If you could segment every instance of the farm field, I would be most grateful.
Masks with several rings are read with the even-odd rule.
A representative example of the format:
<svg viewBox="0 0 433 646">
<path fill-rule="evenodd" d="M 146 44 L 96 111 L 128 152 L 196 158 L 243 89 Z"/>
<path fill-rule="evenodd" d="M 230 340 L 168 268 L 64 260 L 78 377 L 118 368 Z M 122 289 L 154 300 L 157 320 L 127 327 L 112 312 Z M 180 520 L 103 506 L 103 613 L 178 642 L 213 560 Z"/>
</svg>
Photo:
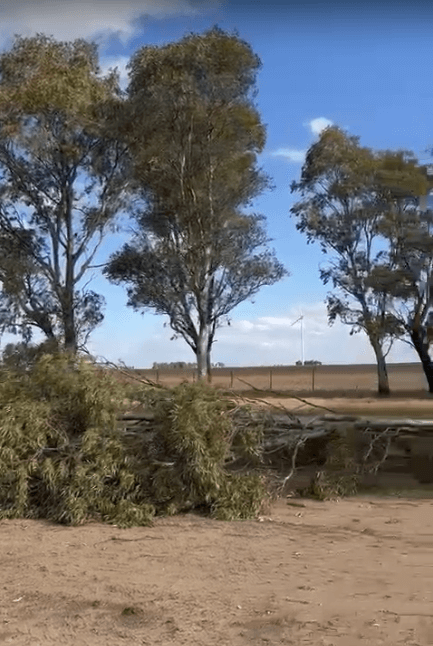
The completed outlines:
<svg viewBox="0 0 433 646">
<path fill-rule="evenodd" d="M 386 398 L 378 397 L 377 392 L 375 366 L 318 366 L 314 368 L 315 376 L 315 389 L 311 390 L 312 367 L 214 369 L 212 385 L 258 403 L 262 399 L 269 407 L 282 406 L 300 415 L 307 415 L 330 412 L 362 416 L 369 415 L 388 417 L 406 417 L 422 419 L 433 418 L 433 396 L 427 391 L 424 374 L 418 364 L 390 364 L 389 369 L 391 396 Z M 137 369 L 133 371 L 139 378 L 149 379 L 166 386 L 175 386 L 185 381 L 194 382 L 194 375 L 193 371 L 161 371 Z M 114 372 L 115 377 L 123 381 L 135 382 L 120 373 Z M 272 380 L 273 390 L 269 388 L 270 371 L 272 371 Z M 233 380 L 233 389 L 229 386 Z"/>
<path fill-rule="evenodd" d="M 332 392 L 341 391 L 353 393 L 374 392 L 377 388 L 377 374 L 375 365 L 360 365 L 324 366 L 305 366 L 234 368 L 215 368 L 212 372 L 212 385 L 221 388 L 230 388 L 238 392 L 251 391 L 252 387 L 266 390 L 306 392 Z M 391 390 L 395 392 L 408 391 L 426 391 L 427 383 L 420 363 L 407 363 L 405 364 L 389 364 L 388 371 Z M 191 382 L 196 380 L 196 372 L 190 369 L 180 370 L 172 370 L 134 369 L 135 374 L 168 386 L 174 386 L 186 380 Z"/>
<path fill-rule="evenodd" d="M 93 523 L 77 527 L 63 527 L 36 520 L 0 521 L 0 544 L 2 583 L 0 590 L 0 643 L 19 646 L 78 645 L 95 646 L 191 645 L 204 646 L 267 644 L 330 646 L 399 644 L 425 646 L 433 643 L 433 519 L 431 499 L 364 496 L 325 502 L 290 498 L 277 501 L 256 521 L 227 522 L 214 521 L 193 514 L 157 519 L 153 527 L 121 530 L 116 527 Z"/>
</svg>

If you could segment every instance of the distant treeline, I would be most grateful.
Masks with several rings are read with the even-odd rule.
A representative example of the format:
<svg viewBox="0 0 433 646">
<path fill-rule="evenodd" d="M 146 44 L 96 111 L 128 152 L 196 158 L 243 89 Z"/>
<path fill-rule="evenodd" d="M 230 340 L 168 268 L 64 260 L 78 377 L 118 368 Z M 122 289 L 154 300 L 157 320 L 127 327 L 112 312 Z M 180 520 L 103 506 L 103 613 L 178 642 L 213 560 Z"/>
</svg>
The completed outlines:
<svg viewBox="0 0 433 646">
<path fill-rule="evenodd" d="M 322 365 L 322 362 L 317 360 L 308 360 L 303 363 L 301 362 L 303 361 L 297 361 L 295 365 L 298 366 L 302 366 L 302 365 L 306 366 L 317 365 Z"/>
<path fill-rule="evenodd" d="M 197 363 L 191 363 L 179 361 L 177 362 L 154 362 L 151 368 L 155 370 L 174 369 L 182 370 L 185 369 L 189 369 L 193 370 L 197 369 Z M 301 361 L 297 361 L 295 365 L 298 366 L 307 366 L 322 365 L 322 362 L 315 360 L 309 360 L 302 363 Z M 212 368 L 224 368 L 226 364 L 219 362 L 211 365 Z M 287 364 L 275 364 L 271 367 L 287 367 Z"/>
</svg>

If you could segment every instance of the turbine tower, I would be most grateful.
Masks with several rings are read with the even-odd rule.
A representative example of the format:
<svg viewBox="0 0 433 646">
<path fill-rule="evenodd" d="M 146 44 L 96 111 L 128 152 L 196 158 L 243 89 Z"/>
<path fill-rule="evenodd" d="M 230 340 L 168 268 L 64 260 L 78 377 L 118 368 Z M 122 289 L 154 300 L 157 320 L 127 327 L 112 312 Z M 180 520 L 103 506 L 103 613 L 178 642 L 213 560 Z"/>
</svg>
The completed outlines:
<svg viewBox="0 0 433 646">
<path fill-rule="evenodd" d="M 302 365 L 304 365 L 304 343 L 303 324 L 304 317 L 301 312 L 301 315 L 296 321 L 291 324 L 291 326 L 295 325 L 296 323 L 300 321 L 301 323 L 301 355 Z"/>
</svg>

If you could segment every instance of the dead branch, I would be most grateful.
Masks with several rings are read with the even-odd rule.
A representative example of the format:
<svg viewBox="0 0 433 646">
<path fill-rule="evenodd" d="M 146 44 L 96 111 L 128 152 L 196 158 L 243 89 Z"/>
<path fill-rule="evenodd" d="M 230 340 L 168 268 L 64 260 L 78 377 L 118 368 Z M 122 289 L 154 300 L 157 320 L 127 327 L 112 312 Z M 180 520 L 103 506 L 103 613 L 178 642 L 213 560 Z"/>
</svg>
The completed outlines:
<svg viewBox="0 0 433 646">
<path fill-rule="evenodd" d="M 279 394 L 289 398 L 295 399 L 303 403 L 316 408 L 326 410 L 330 412 L 335 414 L 336 411 L 324 406 L 313 403 L 306 400 L 297 396 L 292 393 L 288 393 L 284 392 L 284 393 L 277 391 L 273 391 L 273 394 Z M 263 389 L 257 388 L 248 382 L 244 380 L 239 377 L 237 377 L 238 380 L 247 385 L 253 390 L 257 392 L 264 392 Z M 288 414 L 290 412 L 281 404 L 277 407 L 283 408 Z M 261 401 L 269 405 L 269 403 L 264 400 L 256 400 Z"/>
</svg>

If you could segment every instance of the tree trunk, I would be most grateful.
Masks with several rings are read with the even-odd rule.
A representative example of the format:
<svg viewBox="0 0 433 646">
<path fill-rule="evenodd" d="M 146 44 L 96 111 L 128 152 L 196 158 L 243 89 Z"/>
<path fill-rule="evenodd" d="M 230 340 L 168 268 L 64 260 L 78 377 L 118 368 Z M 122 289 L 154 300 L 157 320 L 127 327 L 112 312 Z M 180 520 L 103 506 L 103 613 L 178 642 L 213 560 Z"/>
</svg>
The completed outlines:
<svg viewBox="0 0 433 646">
<path fill-rule="evenodd" d="M 210 343 L 208 343 L 208 346 L 206 354 L 206 362 L 207 376 L 207 380 L 208 384 L 211 384 L 212 380 L 211 365 L 211 350 Z"/>
<path fill-rule="evenodd" d="M 200 330 L 196 347 L 196 352 L 198 372 L 198 380 L 204 380 L 206 377 L 208 382 L 210 382 L 210 342 L 211 334 L 210 325 L 203 325 Z"/>
<path fill-rule="evenodd" d="M 424 340 L 424 336 L 421 329 L 412 328 L 410 332 L 410 336 L 414 347 L 420 359 L 428 384 L 430 393 L 433 393 L 433 363 L 430 358 L 428 344 Z"/>
<path fill-rule="evenodd" d="M 72 184 L 68 183 L 64 193 L 64 205 L 67 243 L 66 248 L 65 284 L 63 292 L 63 301 L 62 306 L 64 334 L 64 350 L 76 356 L 78 344 L 77 333 L 75 322 L 74 291 L 75 284 L 74 275 L 75 260 L 73 251 L 74 249 L 74 241 L 72 215 L 73 193 Z"/>
<path fill-rule="evenodd" d="M 196 356 L 197 360 L 198 380 L 201 381 L 205 378 L 207 371 L 207 339 L 201 330 L 197 343 Z"/>
<path fill-rule="evenodd" d="M 375 353 L 377 363 L 378 385 L 378 394 L 381 396 L 390 396 L 390 391 L 389 382 L 385 357 L 384 357 L 381 343 L 374 339 L 370 338 L 370 342 L 372 346 Z"/>
<path fill-rule="evenodd" d="M 77 351 L 77 340 L 76 335 L 74 311 L 73 304 L 69 302 L 68 298 L 68 302 L 63 312 L 64 345 L 64 349 L 65 351 L 75 355 Z"/>
</svg>

